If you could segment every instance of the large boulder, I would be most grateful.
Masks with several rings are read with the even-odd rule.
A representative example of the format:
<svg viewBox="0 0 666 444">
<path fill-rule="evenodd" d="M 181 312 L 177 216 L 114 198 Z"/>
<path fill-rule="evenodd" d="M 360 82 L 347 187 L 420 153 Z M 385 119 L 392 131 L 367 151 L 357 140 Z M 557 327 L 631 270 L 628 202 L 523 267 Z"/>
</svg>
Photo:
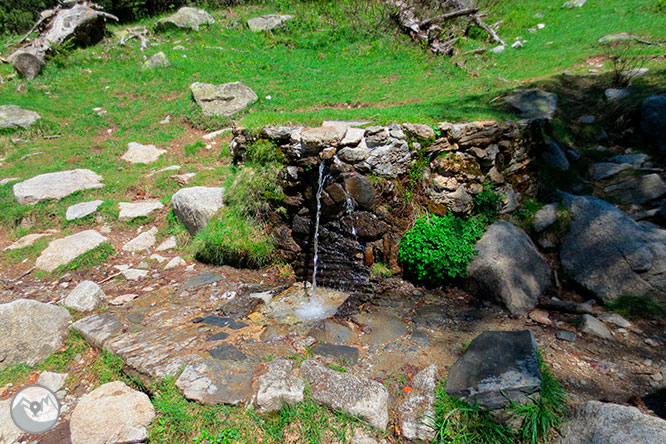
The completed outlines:
<svg viewBox="0 0 666 444">
<path fill-rule="evenodd" d="M 224 188 L 216 187 L 193 187 L 181 189 L 172 196 L 172 205 L 175 216 L 185 225 L 189 233 L 193 236 L 204 228 L 212 218 L 223 206 Z"/>
<path fill-rule="evenodd" d="M 523 90 L 518 90 L 509 95 L 504 98 L 504 102 L 510 105 L 522 113 L 525 118 L 552 118 L 557 108 L 558 99 L 556 94 L 543 91 L 539 89 L 525 89 Z"/>
<path fill-rule="evenodd" d="M 59 200 L 75 192 L 89 189 L 100 188 L 104 186 L 101 182 L 104 179 L 99 175 L 88 169 L 76 169 L 71 170 L 41 174 L 25 181 L 13 185 L 13 193 L 17 201 L 21 205 L 33 205 L 43 201 L 52 199 Z"/>
<path fill-rule="evenodd" d="M 475 248 L 478 254 L 467 267 L 468 286 L 472 292 L 481 295 L 487 294 L 504 304 L 511 313 L 523 314 L 535 307 L 538 298 L 551 284 L 551 278 L 552 272 L 550 267 L 536 249 L 532 241 L 524 231 L 505 221 L 497 221 L 489 227 L 487 231 L 477 243 Z"/>
<path fill-rule="evenodd" d="M 155 24 L 156 30 L 161 31 L 172 29 L 190 29 L 196 31 L 203 25 L 207 25 L 215 23 L 215 19 L 207 12 L 201 9 L 189 7 L 181 7 L 175 14 L 158 20 Z"/>
<path fill-rule="evenodd" d="M 645 176 L 636 177 L 620 183 L 606 187 L 604 191 L 622 204 L 628 205 L 637 204 L 642 204 L 658 198 L 666 193 L 666 183 L 658 173 L 643 175 Z"/>
<path fill-rule="evenodd" d="M 101 386 L 81 398 L 72 413 L 70 423 L 71 440 L 73 444 L 125 444 L 142 443 L 148 439 L 147 427 L 151 424 L 155 416 L 154 408 L 148 396 L 144 393 L 132 389 L 123 382 L 119 381 L 114 381 Z"/>
<path fill-rule="evenodd" d="M 92 250 L 108 240 L 108 239 L 95 230 L 86 230 L 69 236 L 51 241 L 46 249 L 42 251 L 35 264 L 36 268 L 42 270 L 50 272 L 70 262 L 85 253 Z"/>
<path fill-rule="evenodd" d="M 195 101 L 205 115 L 214 116 L 230 116 L 245 109 L 251 104 L 258 100 L 258 97 L 252 89 L 240 82 L 227 83 L 218 85 L 196 82 L 189 86 Z"/>
<path fill-rule="evenodd" d="M 538 366 L 536 341 L 529 330 L 511 332 L 505 331 L 485 331 L 473 340 L 462 355 L 450 369 L 445 388 L 446 393 L 469 403 L 478 403 L 482 409 L 500 409 L 512 401 L 523 404 L 529 401 L 528 397 L 539 393 L 541 388 L 541 376 Z"/>
<path fill-rule="evenodd" d="M 71 318 L 69 312 L 64 308 L 32 300 L 20 299 L 6 304 L 0 304 L 0 370 L 18 364 L 34 365 L 45 359 L 52 353 L 60 349 L 63 344 Z"/>
<path fill-rule="evenodd" d="M 291 15 L 270 14 L 264 16 L 256 17 L 248 20 L 247 24 L 250 30 L 255 33 L 265 31 L 270 31 L 279 27 L 284 23 L 295 18 Z"/>
<path fill-rule="evenodd" d="M 650 297 L 662 306 L 666 306 L 666 231 L 650 223 L 635 221 L 611 204 L 593 197 L 566 195 L 563 202 L 571 214 L 571 227 L 563 240 L 560 253 L 562 265 L 566 273 L 580 286 L 604 302 L 613 302 L 619 295 L 645 296 Z"/>
<path fill-rule="evenodd" d="M 385 386 L 377 382 L 349 374 L 335 371 L 328 368 L 314 360 L 307 360 L 302 363 L 300 374 L 310 385 L 312 398 L 316 401 L 335 409 L 341 410 L 351 415 L 357 416 L 365 420 L 372 426 L 380 430 L 386 430 L 388 423 L 388 405 L 389 393 Z"/>
<path fill-rule="evenodd" d="M 666 421 L 659 418 L 643 414 L 636 408 L 615 404 L 596 401 L 588 401 L 574 407 L 572 417 L 566 421 L 560 430 L 561 437 L 555 443 L 560 444 L 663 444 L 666 440 Z"/>
<path fill-rule="evenodd" d="M 7 129 L 22 128 L 26 129 L 33 125 L 41 116 L 37 113 L 33 111 L 23 109 L 15 105 L 0 105 L 0 129 Z"/>
<path fill-rule="evenodd" d="M 666 95 L 652 95 L 643 100 L 641 107 L 640 127 L 645 136 L 661 150 L 666 150 Z"/>
</svg>

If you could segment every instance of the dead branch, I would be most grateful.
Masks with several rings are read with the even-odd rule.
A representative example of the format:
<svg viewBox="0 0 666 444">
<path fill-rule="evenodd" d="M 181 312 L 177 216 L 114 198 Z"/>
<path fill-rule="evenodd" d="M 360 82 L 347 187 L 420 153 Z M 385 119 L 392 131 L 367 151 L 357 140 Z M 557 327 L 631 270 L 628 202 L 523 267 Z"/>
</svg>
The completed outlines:
<svg viewBox="0 0 666 444">
<path fill-rule="evenodd" d="M 543 301 L 538 304 L 538 307 L 544 309 L 576 314 L 590 314 L 595 315 L 601 312 L 597 307 L 588 302 L 586 303 L 580 303 L 557 300 L 558 299 L 551 299 L 547 301 Z"/>
<path fill-rule="evenodd" d="M 489 34 L 493 40 L 503 46 L 506 46 L 506 44 L 499 36 L 496 31 L 489 26 L 481 19 L 479 15 L 475 15 L 471 17 L 475 23 Z"/>
<path fill-rule="evenodd" d="M 147 48 L 149 41 L 150 40 L 146 37 L 148 33 L 148 29 L 145 27 L 136 27 L 134 28 L 128 28 L 125 30 L 128 34 L 121 37 L 120 42 L 121 46 L 125 46 L 128 41 L 136 37 L 140 42 L 140 48 L 142 52 Z"/>
<path fill-rule="evenodd" d="M 456 18 L 470 15 L 478 13 L 478 8 L 470 8 L 468 9 L 461 10 L 439 15 L 429 19 L 424 20 L 421 24 L 421 27 L 427 27 L 433 24 L 440 24 L 446 21 Z"/>
</svg>

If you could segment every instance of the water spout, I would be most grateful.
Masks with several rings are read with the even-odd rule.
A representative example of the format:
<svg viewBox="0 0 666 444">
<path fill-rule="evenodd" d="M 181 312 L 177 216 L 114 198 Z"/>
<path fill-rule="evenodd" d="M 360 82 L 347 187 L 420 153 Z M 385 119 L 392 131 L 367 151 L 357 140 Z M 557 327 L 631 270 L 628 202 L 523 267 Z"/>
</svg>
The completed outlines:
<svg viewBox="0 0 666 444">
<path fill-rule="evenodd" d="M 312 283 L 312 294 L 314 298 L 316 288 L 316 278 L 318 267 L 318 243 L 321 212 L 321 197 L 325 181 L 328 176 L 324 174 L 325 170 L 325 164 L 323 161 L 319 166 L 318 188 L 316 196 L 317 209 L 316 214 L 316 220 L 313 244 L 314 248 L 313 268 Z"/>
</svg>

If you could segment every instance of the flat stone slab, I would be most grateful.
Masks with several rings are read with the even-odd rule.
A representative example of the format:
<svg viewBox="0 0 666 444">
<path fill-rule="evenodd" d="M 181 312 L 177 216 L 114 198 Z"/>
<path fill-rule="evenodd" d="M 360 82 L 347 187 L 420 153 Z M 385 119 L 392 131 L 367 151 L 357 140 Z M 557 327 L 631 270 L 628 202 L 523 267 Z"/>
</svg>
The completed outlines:
<svg viewBox="0 0 666 444">
<path fill-rule="evenodd" d="M 157 227 L 152 227 L 151 229 L 140 234 L 122 246 L 123 251 L 136 252 L 143 251 L 153 246 L 156 242 L 155 233 L 156 235 L 158 231 Z"/>
<path fill-rule="evenodd" d="M 115 381 L 103 385 L 91 392 L 81 397 L 71 415 L 70 426 L 72 444 L 100 444 L 121 443 L 128 444 L 144 442 L 148 437 L 147 428 L 155 417 L 155 410 L 148 396 L 144 393 L 132 389 L 123 382 Z"/>
<path fill-rule="evenodd" d="M 19 299 L 12 302 L 0 305 L 0 370 L 18 364 L 34 365 L 43 360 L 62 346 L 71 318 L 67 309 L 50 304 L 24 299 Z"/>
<path fill-rule="evenodd" d="M 70 262 L 85 253 L 92 250 L 108 240 L 108 239 L 95 230 L 87 230 L 63 238 L 51 241 L 47 247 L 36 260 L 36 268 L 42 270 L 50 272 L 61 266 Z"/>
<path fill-rule="evenodd" d="M 12 250 L 25 248 L 30 246 L 37 242 L 41 238 L 53 235 L 55 233 L 35 233 L 33 234 L 29 234 L 22 237 L 4 249 L 3 251 L 8 251 Z"/>
<path fill-rule="evenodd" d="M 72 324 L 72 329 L 82 334 L 86 340 L 98 348 L 102 348 L 105 341 L 109 338 L 121 332 L 123 325 L 113 314 L 106 313 L 96 314 L 81 319 Z"/>
<path fill-rule="evenodd" d="M 234 346 L 229 344 L 225 344 L 213 348 L 209 350 L 209 354 L 210 354 L 212 358 L 219 360 L 243 361 L 248 357 Z"/>
<path fill-rule="evenodd" d="M 15 105 L 0 105 L 0 129 L 7 129 L 22 128 L 26 129 L 33 125 L 41 116 L 37 113 L 33 111 L 23 109 Z"/>
<path fill-rule="evenodd" d="M 138 217 L 146 217 L 155 211 L 162 209 L 164 206 L 159 200 L 148 200 L 147 201 L 137 202 L 121 202 L 118 204 L 120 209 L 119 216 L 119 221 L 128 221 Z"/>
<path fill-rule="evenodd" d="M 627 180 L 618 184 L 609 186 L 604 189 L 605 192 L 627 205 L 634 204 L 643 204 L 651 200 L 659 198 L 666 193 L 666 182 L 659 174 L 655 173 Z"/>
<path fill-rule="evenodd" d="M 207 325 L 212 325 L 220 327 L 228 327 L 234 330 L 237 330 L 242 328 L 247 327 L 247 324 L 230 318 L 211 315 L 200 319 L 195 320 L 196 323 L 200 322 Z"/>
<path fill-rule="evenodd" d="M 184 29 L 191 29 L 195 31 L 199 30 L 200 26 L 207 25 L 215 23 L 214 18 L 207 12 L 201 9 L 189 7 L 181 7 L 175 14 L 161 19 L 156 22 L 156 29 L 160 31 L 179 28 Z"/>
<path fill-rule="evenodd" d="M 536 342 L 531 332 L 527 331 L 506 332 L 502 331 L 486 331 L 476 337 L 450 369 L 446 385 L 446 393 L 469 403 L 477 402 L 482 409 L 500 409 L 512 401 L 522 404 L 528 402 L 528 396 L 541 392 L 541 379 L 536 352 Z"/>
<path fill-rule="evenodd" d="M 146 164 L 152 163 L 157 161 L 161 155 L 167 152 L 166 150 L 159 149 L 152 145 L 144 145 L 133 142 L 128 143 L 128 151 L 120 158 L 130 163 L 137 164 L 141 163 Z"/>
<path fill-rule="evenodd" d="M 593 164 L 590 170 L 590 178 L 593 180 L 603 180 L 613 176 L 625 170 L 632 169 L 632 164 L 627 163 L 603 162 L 599 163 Z"/>
<path fill-rule="evenodd" d="M 258 407 L 260 412 L 267 413 L 278 411 L 285 405 L 293 405 L 304 400 L 305 381 L 292 375 L 293 367 L 292 362 L 285 359 L 278 359 L 268 363 L 268 372 L 262 375 L 258 379 L 258 389 L 255 398 L 255 402 Z"/>
<path fill-rule="evenodd" d="M 359 351 L 357 348 L 349 346 L 326 343 L 320 343 L 312 348 L 312 352 L 317 355 L 344 359 L 352 363 L 358 363 Z"/>
<path fill-rule="evenodd" d="M 175 383 L 187 399 L 193 400 L 212 405 L 219 404 L 240 405 L 249 401 L 252 394 L 252 383 L 256 370 L 255 366 L 246 362 L 209 360 L 187 366 Z"/>
<path fill-rule="evenodd" d="M 537 89 L 526 89 L 516 91 L 504 98 L 504 102 L 512 106 L 521 112 L 526 118 L 552 118 L 557 108 L 558 99 L 557 95 Z"/>
<path fill-rule="evenodd" d="M 53 199 L 58 200 L 70 195 L 75 192 L 90 189 L 101 188 L 105 185 L 100 182 L 104 179 L 99 175 L 88 169 L 77 169 L 43 174 L 13 185 L 13 192 L 17 202 L 21 205 L 33 205 L 40 202 Z"/>
<path fill-rule="evenodd" d="M 218 274 L 210 272 L 204 272 L 194 277 L 189 279 L 182 285 L 181 290 L 192 290 L 202 286 L 211 284 L 222 280 L 222 276 Z"/>
<path fill-rule="evenodd" d="M 275 29 L 279 27 L 284 23 L 295 18 L 291 15 L 270 14 L 262 16 L 253 18 L 248 20 L 247 23 L 250 30 L 255 33 L 259 32 L 268 31 Z"/>
<path fill-rule="evenodd" d="M 160 252 L 165 251 L 176 248 L 177 244 L 177 242 L 175 236 L 171 236 L 165 240 L 156 247 L 155 251 Z"/>
<path fill-rule="evenodd" d="M 247 86 L 240 82 L 229 83 L 217 85 L 197 82 L 190 84 L 190 89 L 195 101 L 205 115 L 226 116 L 230 116 L 246 108 L 259 99 L 254 91 Z"/>
<path fill-rule="evenodd" d="M 349 414 L 362 418 L 372 426 L 382 431 L 386 430 L 388 422 L 388 405 L 389 393 L 385 386 L 377 382 L 346 373 L 334 371 L 313 360 L 306 360 L 301 364 L 300 374 L 310 385 L 312 398 L 316 401 L 335 409 L 339 409 Z"/>
<path fill-rule="evenodd" d="M 94 200 L 92 201 L 79 203 L 71 206 L 67 208 L 66 213 L 66 220 L 69 221 L 85 217 L 95 212 L 103 202 L 102 200 Z"/>
</svg>

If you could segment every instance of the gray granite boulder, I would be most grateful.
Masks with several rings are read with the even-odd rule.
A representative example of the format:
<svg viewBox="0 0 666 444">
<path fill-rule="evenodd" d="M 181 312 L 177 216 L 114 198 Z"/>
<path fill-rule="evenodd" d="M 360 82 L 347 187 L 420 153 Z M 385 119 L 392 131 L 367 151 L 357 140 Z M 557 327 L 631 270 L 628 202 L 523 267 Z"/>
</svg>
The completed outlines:
<svg viewBox="0 0 666 444">
<path fill-rule="evenodd" d="M 285 359 L 278 359 L 267 363 L 268 371 L 258 378 L 258 388 L 255 398 L 255 402 L 261 412 L 266 413 L 278 411 L 286 404 L 291 405 L 301 402 L 304 398 L 305 382 L 301 379 L 292 375 L 293 366 L 292 362 Z"/>
<path fill-rule="evenodd" d="M 268 31 L 278 28 L 284 23 L 294 19 L 293 15 L 272 14 L 263 16 L 257 17 L 247 20 L 247 24 L 250 30 L 255 33 L 259 32 Z"/>
<path fill-rule="evenodd" d="M 101 288 L 94 282 L 86 279 L 77 285 L 64 300 L 64 305 L 75 310 L 84 312 L 93 310 L 99 306 L 105 297 L 105 294 Z"/>
<path fill-rule="evenodd" d="M 201 9 L 189 7 L 182 7 L 173 15 L 158 20 L 155 24 L 156 30 L 161 31 L 171 29 L 190 29 L 196 31 L 203 25 L 207 25 L 215 23 L 215 19 L 207 12 Z"/>
<path fill-rule="evenodd" d="M 473 340 L 462 355 L 450 369 L 445 389 L 446 393 L 469 403 L 478 403 L 481 408 L 494 410 L 502 408 L 512 401 L 522 404 L 529 402 L 528 397 L 540 393 L 541 387 L 541 376 L 538 366 L 536 341 L 529 330 L 511 332 L 505 331 L 485 331 Z"/>
<path fill-rule="evenodd" d="M 66 220 L 69 221 L 85 217 L 95 212 L 103 202 L 102 200 L 93 200 L 95 201 L 84 202 L 72 205 L 66 209 Z"/>
<path fill-rule="evenodd" d="M 560 253 L 562 265 L 566 273 L 581 287 L 602 301 L 607 303 L 615 300 L 619 295 L 645 296 L 650 297 L 662 306 L 666 306 L 666 231 L 652 224 L 645 222 L 636 222 L 616 207 L 602 200 L 593 197 L 566 195 L 563 202 L 571 214 L 571 226 L 569 232 L 564 236 Z"/>
<path fill-rule="evenodd" d="M 660 197 L 666 193 L 666 182 L 658 173 L 654 173 L 630 179 L 620 183 L 606 187 L 603 191 L 623 204 L 629 205 L 634 204 L 643 204 Z"/>
<path fill-rule="evenodd" d="M 88 169 L 76 169 L 72 170 L 42 174 L 13 185 L 13 193 L 17 201 L 21 205 L 33 205 L 43 201 L 52 199 L 59 200 L 77 191 L 98 188 L 105 186 L 100 182 L 104 179 L 99 175 Z"/>
<path fill-rule="evenodd" d="M 46 249 L 42 251 L 35 264 L 36 268 L 42 270 L 50 272 L 72 261 L 83 254 L 92 250 L 108 240 L 108 239 L 95 230 L 86 230 L 75 234 L 51 241 Z"/>
<path fill-rule="evenodd" d="M 643 414 L 638 408 L 596 401 L 589 401 L 578 405 L 573 408 L 573 415 L 563 425 L 560 430 L 560 437 L 555 444 L 663 444 L 666 440 L 666 421 L 656 417 Z"/>
<path fill-rule="evenodd" d="M 15 105 L 0 105 L 0 129 L 9 129 L 22 128 L 26 129 L 33 125 L 41 116 L 37 113 L 33 111 L 23 109 Z"/>
<path fill-rule="evenodd" d="M 195 101 L 205 115 L 212 116 L 230 116 L 245 109 L 251 104 L 258 100 L 258 97 L 252 89 L 240 82 L 228 83 L 218 85 L 196 82 L 190 85 L 190 89 Z"/>
<path fill-rule="evenodd" d="M 172 196 L 172 207 L 175 215 L 185 226 L 193 237 L 198 232 L 204 229 L 211 219 L 223 206 L 224 188 L 216 187 L 193 187 L 181 189 Z"/>
<path fill-rule="evenodd" d="M 19 364 L 34 365 L 43 360 L 62 346 L 67 333 L 67 329 L 71 321 L 71 316 L 65 308 L 32 300 L 19 299 L 6 304 L 0 304 L 0 370 Z"/>
<path fill-rule="evenodd" d="M 535 307 L 538 297 L 551 286 L 552 270 L 537 250 L 528 235 L 521 229 L 505 221 L 498 221 L 491 225 L 475 247 L 478 254 L 468 266 L 467 271 L 467 285 L 472 292 L 480 296 L 489 296 L 503 303 L 510 312 L 523 315 Z"/>
</svg>

